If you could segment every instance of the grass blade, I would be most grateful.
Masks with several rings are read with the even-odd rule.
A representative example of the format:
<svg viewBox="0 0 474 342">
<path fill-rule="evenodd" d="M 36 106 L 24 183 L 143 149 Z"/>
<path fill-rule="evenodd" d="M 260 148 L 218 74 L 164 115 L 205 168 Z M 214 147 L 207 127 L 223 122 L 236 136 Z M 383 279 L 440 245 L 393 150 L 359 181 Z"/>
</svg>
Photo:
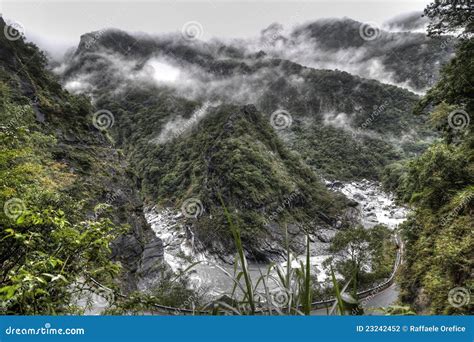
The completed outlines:
<svg viewBox="0 0 474 342">
<path fill-rule="evenodd" d="M 251 310 L 251 314 L 255 314 L 255 305 L 254 301 L 253 288 L 248 270 L 247 269 L 247 261 L 243 249 L 242 240 L 241 242 L 240 232 L 237 227 L 234 226 L 231 216 L 226 207 L 220 194 L 218 195 L 224 210 L 224 213 L 226 217 L 232 233 L 240 259 L 240 261 L 247 291 L 245 294 L 249 301 L 250 308 Z"/>
</svg>

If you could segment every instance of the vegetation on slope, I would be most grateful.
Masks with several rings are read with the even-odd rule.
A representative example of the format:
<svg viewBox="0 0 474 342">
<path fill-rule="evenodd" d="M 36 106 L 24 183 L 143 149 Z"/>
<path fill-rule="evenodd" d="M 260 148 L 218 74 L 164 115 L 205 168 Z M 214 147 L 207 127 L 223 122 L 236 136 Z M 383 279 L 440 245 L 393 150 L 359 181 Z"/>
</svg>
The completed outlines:
<svg viewBox="0 0 474 342">
<path fill-rule="evenodd" d="M 373 80 L 367 80 L 339 71 L 310 69 L 285 61 L 276 65 L 284 76 L 271 80 L 268 87 L 257 102 L 257 106 L 268 114 L 284 108 L 292 118 L 291 126 L 280 132 L 290 147 L 299 153 L 307 164 L 313 167 L 325 178 L 341 180 L 354 180 L 363 178 L 377 180 L 382 169 L 392 162 L 416 155 L 425 149 L 433 134 L 426 127 L 424 117 L 410 115 L 418 99 L 416 95 L 400 88 L 383 84 Z"/>
<path fill-rule="evenodd" d="M 116 286 L 114 279 L 123 276 L 133 288 L 132 273 L 121 272 L 119 265 L 112 261 L 112 256 L 121 261 L 125 271 L 136 270 L 143 244 L 149 239 L 139 203 L 133 195 L 133 189 L 120 163 L 120 157 L 103 136 L 91 123 L 91 107 L 88 98 L 73 96 L 65 92 L 45 68 L 46 59 L 36 47 L 19 39 L 13 42 L 0 35 L 0 202 L 2 206 L 0 217 L 0 309 L 3 314 L 52 314 L 80 312 L 73 299 L 74 293 L 94 291 L 93 278 L 111 286 Z M 136 243 L 112 252 L 111 246 L 121 245 L 115 239 L 123 233 L 136 238 Z M 122 256 L 127 254 L 128 249 L 135 249 L 137 254 L 123 260 Z M 109 196 L 116 192 L 128 192 L 128 196 Z M 3 33 L 5 23 L 0 18 L 0 28 Z"/>
<path fill-rule="evenodd" d="M 334 270 L 344 277 L 344 282 L 352 281 L 354 298 L 358 290 L 365 289 L 373 285 L 381 280 L 389 277 L 392 273 L 396 254 L 396 246 L 393 241 L 393 233 L 385 226 L 379 225 L 369 229 L 360 226 L 352 227 L 348 229 L 339 231 L 335 236 L 331 244 L 329 251 L 335 255 L 324 264 L 331 262 L 334 266 Z"/>
<path fill-rule="evenodd" d="M 0 235 L 0 258 L 1 262 L 0 289 L 1 309 L 3 313 L 26 314 L 62 313 L 75 312 L 70 287 L 78 278 L 115 276 L 119 270 L 110 260 L 109 244 L 119 231 L 115 229 L 110 220 L 80 221 L 78 213 L 85 210 L 84 206 L 77 202 L 64 190 L 76 182 L 77 176 L 69 170 L 67 163 L 55 160 L 51 152 L 57 143 L 55 137 L 40 132 L 36 124 L 32 108 L 25 104 L 14 103 L 9 93 L 11 89 L 4 81 L 0 85 L 1 92 L 0 117 L 2 125 L 0 136 L 1 145 L 0 156 L 0 176 L 1 182 L 0 201 L 3 205 L 3 210 L 0 214 L 0 224 L 2 228 Z"/>
<path fill-rule="evenodd" d="M 286 110 L 292 117 L 292 126 L 280 132 L 280 136 L 314 168 L 325 178 L 350 180 L 364 178 L 377 179 L 381 169 L 391 162 L 414 156 L 425 149 L 433 134 L 424 124 L 424 117 L 409 115 L 418 100 L 418 96 L 406 90 L 336 70 L 316 70 L 285 60 L 259 55 L 245 56 L 245 49 L 233 53 L 202 43 L 185 44 L 175 37 L 174 45 L 172 38 L 138 37 L 119 31 L 109 31 L 101 35 L 94 45 L 88 49 L 84 47 L 88 36 L 84 36 L 73 58 L 69 62 L 63 76 L 66 83 L 82 79 L 95 98 L 99 99 L 99 106 L 113 112 L 116 118 L 118 143 L 127 150 L 130 136 L 136 141 L 143 131 L 148 136 L 153 129 L 157 133 L 171 120 L 181 116 L 191 115 L 193 108 L 208 100 L 242 105 L 253 104 L 270 119 L 271 114 L 278 110 Z M 152 76 L 143 78 L 148 62 L 154 60 L 167 64 L 180 71 L 183 79 L 176 82 L 155 82 Z M 117 71 L 124 67 L 130 68 L 131 76 Z M 115 94 L 118 99 L 109 99 L 111 94 Z"/>
<path fill-rule="evenodd" d="M 431 113 L 431 122 L 436 129 L 441 132 L 443 139 L 433 145 L 422 155 L 406 164 L 390 168 L 391 172 L 386 178 L 386 185 L 396 190 L 401 198 L 413 206 L 415 212 L 403 226 L 403 231 L 406 242 L 406 257 L 399 280 L 402 289 L 401 300 L 412 305 L 417 311 L 438 314 L 460 314 L 472 312 L 472 290 L 474 286 L 472 275 L 474 256 L 474 219 L 473 215 L 474 181 L 474 136 L 472 132 L 472 116 L 474 105 L 472 94 L 474 74 L 473 59 L 474 43 L 472 39 L 472 24 L 465 15 L 464 9 L 457 8 L 455 3 L 435 3 L 427 7 L 426 14 L 436 22 L 441 19 L 448 20 L 449 24 L 442 26 L 448 29 L 464 29 L 464 34 L 458 47 L 456 57 L 443 69 L 440 81 L 419 104 L 418 111 L 428 109 Z M 435 25 L 432 34 L 439 33 L 440 26 Z"/>
<path fill-rule="evenodd" d="M 276 135 L 267 118 L 253 106 L 220 105 L 206 109 L 209 113 L 201 120 L 161 142 L 156 139 L 170 116 L 177 112 L 191 113 L 201 108 L 195 103 L 174 97 L 172 106 L 155 95 L 145 106 L 139 105 L 140 98 L 131 95 L 126 103 L 107 102 L 107 108 L 112 108 L 118 118 L 114 138 L 123 145 L 136 173 L 141 179 L 141 187 L 146 198 L 162 207 L 169 206 L 180 207 L 191 199 L 201 206 L 198 219 L 189 220 L 198 239 L 207 248 L 222 255 L 228 254 L 232 237 L 226 226 L 223 210 L 217 197 L 220 193 L 231 211 L 236 213 L 238 225 L 245 228 L 241 235 L 246 249 L 254 259 L 265 259 L 269 256 L 262 253 L 262 249 L 278 254 L 278 248 L 272 250 L 267 244 L 275 239 L 281 244 L 283 231 L 276 227 L 284 221 L 312 231 L 318 225 L 333 225 L 342 213 L 345 203 L 341 196 L 337 196 L 329 192 L 310 168 L 302 162 L 298 156 L 288 150 Z"/>
<path fill-rule="evenodd" d="M 322 60 L 327 60 L 327 54 L 333 54 L 335 60 L 344 56 L 344 60 L 340 63 L 354 64 L 368 62 L 373 62 L 372 67 L 383 69 L 383 76 L 388 77 L 390 73 L 394 82 L 406 84 L 414 89 L 419 91 L 433 85 L 438 77 L 440 66 L 444 64 L 449 60 L 454 49 L 455 41 L 453 37 L 440 36 L 430 39 L 422 32 L 412 32 L 408 29 L 401 32 L 389 32 L 368 23 L 363 23 L 347 18 L 340 19 L 324 19 L 300 26 L 293 33 L 293 38 L 297 45 L 299 40 L 306 43 L 312 39 L 316 42 L 313 47 L 315 51 L 312 56 L 315 61 Z M 366 70 L 364 73 L 371 74 Z"/>
</svg>

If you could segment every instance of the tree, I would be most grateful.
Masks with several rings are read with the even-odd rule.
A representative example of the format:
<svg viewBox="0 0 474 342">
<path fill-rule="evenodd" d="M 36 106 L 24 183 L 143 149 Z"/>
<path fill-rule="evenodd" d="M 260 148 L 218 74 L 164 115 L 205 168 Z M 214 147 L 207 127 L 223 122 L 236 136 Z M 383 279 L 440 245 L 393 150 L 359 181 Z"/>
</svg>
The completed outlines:
<svg viewBox="0 0 474 342">
<path fill-rule="evenodd" d="M 337 271 L 344 276 L 346 281 L 352 278 L 353 296 L 357 293 L 358 288 L 362 285 L 366 285 L 386 277 L 391 273 L 395 255 L 394 245 L 391 240 L 392 232 L 385 226 L 379 225 L 369 229 L 360 226 L 352 227 L 338 232 L 331 243 L 330 250 L 335 256 L 332 260 Z"/>
<path fill-rule="evenodd" d="M 472 0 L 436 0 L 425 8 L 424 13 L 431 21 L 428 27 L 428 34 L 434 36 L 443 34 L 456 33 L 461 37 L 469 38 L 474 29 L 473 4 Z"/>
<path fill-rule="evenodd" d="M 356 227 L 352 227 L 346 230 L 339 231 L 334 238 L 329 249 L 335 256 L 334 258 L 336 270 L 343 275 L 346 280 L 352 279 L 353 287 L 353 296 L 356 297 L 358 282 L 362 267 L 368 264 L 370 259 L 369 245 L 370 235 L 368 231 L 363 226 L 358 226 Z"/>
</svg>

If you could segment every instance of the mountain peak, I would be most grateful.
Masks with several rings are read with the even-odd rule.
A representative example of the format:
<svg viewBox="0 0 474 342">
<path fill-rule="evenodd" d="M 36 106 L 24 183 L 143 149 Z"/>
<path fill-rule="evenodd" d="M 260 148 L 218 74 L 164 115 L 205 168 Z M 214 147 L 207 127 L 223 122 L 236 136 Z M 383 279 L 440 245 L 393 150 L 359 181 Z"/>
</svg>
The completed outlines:
<svg viewBox="0 0 474 342">
<path fill-rule="evenodd" d="M 132 35 L 124 31 L 112 28 L 107 28 L 100 30 L 91 32 L 81 35 L 79 44 L 78 49 L 79 52 L 84 51 L 97 49 L 98 47 L 102 47 L 114 50 L 121 49 L 128 50 L 138 41 Z"/>
</svg>

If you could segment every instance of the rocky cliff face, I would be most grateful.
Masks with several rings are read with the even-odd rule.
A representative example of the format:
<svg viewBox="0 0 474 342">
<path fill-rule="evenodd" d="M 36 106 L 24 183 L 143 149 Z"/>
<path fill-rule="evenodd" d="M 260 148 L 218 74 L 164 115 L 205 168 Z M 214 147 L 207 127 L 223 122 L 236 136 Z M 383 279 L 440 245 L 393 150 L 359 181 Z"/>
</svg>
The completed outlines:
<svg viewBox="0 0 474 342">
<path fill-rule="evenodd" d="M 126 224 L 129 230 L 113 244 L 113 258 L 123 265 L 123 286 L 125 290 L 134 290 L 139 279 L 149 276 L 150 264 L 161 264 L 163 251 L 161 241 L 154 236 L 143 215 L 143 205 L 137 190 L 135 179 L 127 169 L 127 164 L 121 152 L 115 148 L 106 134 L 95 127 L 92 114 L 94 110 L 87 98 L 73 96 L 63 90 L 52 75 L 45 68 L 46 60 L 43 54 L 33 45 L 25 42 L 21 39 L 12 40 L 2 34 L 0 38 L 0 82 L 8 86 L 10 95 L 15 104 L 31 107 L 36 116 L 37 125 L 31 128 L 33 132 L 37 130 L 56 139 L 53 145 L 37 146 L 52 154 L 55 160 L 67 166 L 74 182 L 61 190 L 83 206 L 84 212 L 74 213 L 76 221 L 101 216 L 110 217 L 117 226 Z M 107 210 L 94 210 L 99 203 L 105 204 Z M 0 17 L 0 32 L 4 32 L 5 22 Z"/>
</svg>

